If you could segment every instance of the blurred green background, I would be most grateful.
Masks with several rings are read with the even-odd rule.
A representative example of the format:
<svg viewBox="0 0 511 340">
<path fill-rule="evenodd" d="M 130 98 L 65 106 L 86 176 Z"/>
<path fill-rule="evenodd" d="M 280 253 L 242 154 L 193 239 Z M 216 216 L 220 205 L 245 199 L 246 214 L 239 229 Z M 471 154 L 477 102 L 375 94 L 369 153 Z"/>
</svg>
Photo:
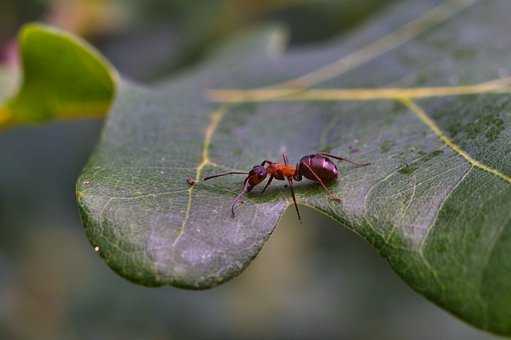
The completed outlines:
<svg viewBox="0 0 511 340">
<path fill-rule="evenodd" d="M 118 277 L 95 255 L 83 233 L 74 199 L 74 182 L 97 141 L 101 126 L 100 121 L 78 121 L 12 129 L 0 134 L 0 339 L 364 339 L 489 339 L 493 337 L 464 324 L 411 291 L 365 242 L 352 233 L 317 213 L 305 209 L 305 222 L 298 225 L 294 212 L 290 209 L 260 255 L 240 277 L 214 290 L 196 292 L 167 288 L 151 289 L 136 286 Z M 290 49 L 325 42 L 331 37 L 346 34 L 398 1 L 364 0 L 217 0 L 201 1 L 179 0 L 2 0 L 0 4 L 0 61 L 8 61 L 15 33 L 23 23 L 34 20 L 45 21 L 82 35 L 101 50 L 126 77 L 142 81 L 150 81 L 171 76 L 205 57 L 210 49 L 238 30 L 266 22 L 282 22 L 290 31 Z"/>
</svg>

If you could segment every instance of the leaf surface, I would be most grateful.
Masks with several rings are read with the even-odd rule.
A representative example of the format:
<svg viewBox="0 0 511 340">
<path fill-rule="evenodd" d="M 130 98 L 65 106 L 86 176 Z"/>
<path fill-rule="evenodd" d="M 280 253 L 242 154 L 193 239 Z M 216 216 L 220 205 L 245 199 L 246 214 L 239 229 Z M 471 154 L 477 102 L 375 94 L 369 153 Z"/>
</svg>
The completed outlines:
<svg viewBox="0 0 511 340">
<path fill-rule="evenodd" d="M 340 163 L 341 179 L 330 188 L 343 199 L 341 204 L 331 201 L 318 185 L 305 181 L 296 185 L 299 203 L 319 210 L 367 239 L 390 263 L 395 271 L 413 288 L 442 307 L 481 328 L 503 334 L 511 334 L 511 174 L 511 98 L 510 93 L 511 37 L 505 24 L 511 5 L 507 0 L 452 0 L 444 2 L 416 0 L 396 5 L 347 38 L 319 47 L 283 54 L 282 35 L 270 29 L 234 40 L 206 63 L 176 79 L 150 88 L 123 82 L 99 144 L 77 183 L 77 196 L 87 234 L 94 248 L 115 271 L 132 281 L 149 286 L 171 285 L 198 289 L 213 287 L 239 274 L 258 253 L 291 201 L 287 190 L 280 182 L 263 195 L 250 194 L 232 219 L 230 215 L 230 202 L 239 191 L 242 178 L 232 176 L 188 187 L 186 177 L 198 179 L 222 170 L 247 170 L 265 159 L 279 161 L 284 150 L 295 163 L 303 155 L 324 150 L 360 161 L 370 161 L 372 166 L 357 168 Z"/>
</svg>

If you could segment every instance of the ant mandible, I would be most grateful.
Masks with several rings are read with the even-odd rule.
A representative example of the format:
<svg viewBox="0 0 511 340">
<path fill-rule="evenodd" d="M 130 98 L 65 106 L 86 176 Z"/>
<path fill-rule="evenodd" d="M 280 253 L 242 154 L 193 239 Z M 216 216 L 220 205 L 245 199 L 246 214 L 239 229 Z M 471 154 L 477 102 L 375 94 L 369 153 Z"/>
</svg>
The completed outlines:
<svg viewBox="0 0 511 340">
<path fill-rule="evenodd" d="M 294 204 L 299 220 L 301 220 L 301 216 L 298 207 L 293 186 L 293 181 L 301 181 L 303 177 L 313 181 L 319 183 L 332 199 L 338 202 L 342 201 L 332 191 L 328 189 L 327 184 L 331 183 L 337 179 L 340 171 L 330 158 L 348 162 L 357 166 L 366 166 L 371 163 L 358 163 L 342 157 L 322 152 L 304 156 L 300 160 L 296 166 L 289 164 L 286 153 L 282 154 L 284 163 L 273 162 L 265 159 L 260 165 L 256 165 L 248 172 L 231 171 L 210 176 L 204 178 L 203 182 L 215 178 L 230 175 L 248 175 L 243 182 L 243 188 L 240 194 L 233 200 L 231 208 L 233 218 L 235 215 L 235 207 L 241 201 L 244 194 L 252 191 L 254 187 L 270 176 L 261 193 L 264 193 L 274 179 L 288 181 Z M 187 181 L 189 185 L 197 184 L 189 177 Z"/>
</svg>

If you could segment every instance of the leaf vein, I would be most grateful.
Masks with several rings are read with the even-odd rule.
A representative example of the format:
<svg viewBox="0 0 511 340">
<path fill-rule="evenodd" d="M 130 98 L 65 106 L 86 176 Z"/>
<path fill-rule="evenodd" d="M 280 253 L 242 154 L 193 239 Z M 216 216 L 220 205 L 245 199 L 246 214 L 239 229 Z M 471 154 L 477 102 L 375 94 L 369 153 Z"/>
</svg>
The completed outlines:
<svg viewBox="0 0 511 340">
<path fill-rule="evenodd" d="M 498 170 L 487 165 L 475 159 L 464 150 L 443 132 L 433 119 L 431 119 L 425 111 L 414 102 L 407 98 L 399 100 L 414 113 L 441 141 L 473 166 L 494 175 L 511 184 L 511 176 L 503 173 Z"/>
<path fill-rule="evenodd" d="M 436 212 L 435 216 L 431 223 L 429 228 L 426 228 L 426 232 L 423 237 L 420 243 L 418 248 L 419 252 L 423 258 L 425 258 L 424 251 L 426 244 L 427 240 L 432 229 L 438 219 L 438 217 L 443 207 L 450 197 L 456 190 L 458 187 L 466 178 L 471 172 L 474 167 L 473 165 L 468 168 L 468 169 L 458 181 L 451 190 L 446 196 L 441 204 L 438 208 Z"/>
<path fill-rule="evenodd" d="M 310 89 L 297 92 L 290 88 L 252 89 L 245 90 L 241 89 L 217 89 L 208 91 L 207 96 L 212 102 L 227 103 L 277 102 L 313 101 L 331 101 L 335 102 L 342 101 L 355 101 L 359 102 L 385 100 L 393 100 L 406 98 L 411 99 L 420 99 L 436 97 L 459 96 L 464 96 L 480 94 L 494 94 L 509 93 L 511 90 L 511 77 L 499 78 L 476 84 L 455 86 L 420 87 L 402 88 L 398 87 L 366 88 L 316 89 Z"/>
<path fill-rule="evenodd" d="M 199 181 L 203 171 L 206 166 L 210 164 L 209 151 L 212 139 L 220 123 L 227 111 L 228 107 L 224 105 L 210 115 L 210 121 L 207 127 L 206 126 L 204 141 L 202 147 L 202 151 L 201 160 L 196 168 L 196 172 L 194 180 L 197 182 Z M 189 219 L 191 210 L 192 202 L 192 197 L 194 186 L 191 186 L 188 190 L 188 198 L 183 220 L 181 227 L 178 232 L 176 238 L 172 245 L 173 249 L 183 235 L 185 230 L 186 225 Z"/>
</svg>

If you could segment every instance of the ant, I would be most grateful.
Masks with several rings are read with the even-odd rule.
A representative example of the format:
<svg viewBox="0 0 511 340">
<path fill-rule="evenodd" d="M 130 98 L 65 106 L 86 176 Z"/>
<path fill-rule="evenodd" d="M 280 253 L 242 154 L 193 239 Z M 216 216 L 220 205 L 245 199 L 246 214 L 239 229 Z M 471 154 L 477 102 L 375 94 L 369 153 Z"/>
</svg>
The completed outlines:
<svg viewBox="0 0 511 340">
<path fill-rule="evenodd" d="M 301 217 L 298 207 L 293 186 L 293 181 L 301 181 L 303 177 L 313 181 L 319 183 L 328 194 L 333 201 L 342 202 L 332 191 L 328 189 L 327 184 L 331 183 L 337 179 L 340 171 L 331 159 L 335 159 L 341 161 L 345 161 L 360 167 L 369 165 L 371 163 L 358 163 L 342 157 L 322 152 L 319 153 L 303 156 L 296 166 L 289 164 L 286 153 L 282 154 L 284 163 L 273 162 L 265 159 L 260 165 L 256 165 L 248 172 L 231 171 L 210 176 L 204 178 L 203 182 L 215 178 L 230 175 L 248 175 L 243 182 L 243 188 L 240 194 L 233 200 L 231 208 L 232 217 L 235 217 L 235 206 L 242 201 L 242 196 L 246 193 L 251 192 L 253 188 L 264 180 L 269 176 L 269 178 L 261 192 L 264 193 L 274 179 L 281 180 L 287 180 L 289 185 L 297 215 L 300 221 Z M 192 178 L 188 178 L 186 182 L 190 185 L 195 185 L 196 183 Z"/>
</svg>

